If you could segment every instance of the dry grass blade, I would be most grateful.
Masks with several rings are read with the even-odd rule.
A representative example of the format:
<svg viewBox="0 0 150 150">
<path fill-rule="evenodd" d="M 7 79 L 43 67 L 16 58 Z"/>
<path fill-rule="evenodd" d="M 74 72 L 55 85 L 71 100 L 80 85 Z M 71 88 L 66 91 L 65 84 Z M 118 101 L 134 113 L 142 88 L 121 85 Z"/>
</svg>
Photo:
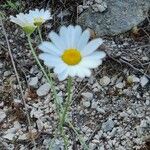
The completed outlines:
<svg viewBox="0 0 150 150">
<path fill-rule="evenodd" d="M 18 83 L 22 99 L 22 102 L 24 105 L 26 113 L 29 126 L 29 133 L 31 134 L 32 140 L 33 143 L 36 148 L 36 146 L 35 140 L 32 133 L 31 123 L 27 108 L 26 103 L 24 96 L 23 90 L 21 84 L 18 73 L 16 67 L 13 56 L 11 51 L 10 44 L 9 43 L 7 34 L 5 28 L 3 24 L 2 18 L 0 18 L 0 24 L 2 27 L 3 34 L 4 34 L 7 45 L 8 50 L 11 60 L 14 70 Z"/>
</svg>

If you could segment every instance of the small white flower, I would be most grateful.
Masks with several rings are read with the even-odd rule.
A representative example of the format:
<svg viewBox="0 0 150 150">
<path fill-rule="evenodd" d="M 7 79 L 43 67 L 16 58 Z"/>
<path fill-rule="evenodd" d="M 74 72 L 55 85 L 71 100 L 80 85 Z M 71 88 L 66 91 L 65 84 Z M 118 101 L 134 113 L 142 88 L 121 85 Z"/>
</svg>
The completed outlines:
<svg viewBox="0 0 150 150">
<path fill-rule="evenodd" d="M 27 14 L 19 13 L 19 14 L 15 16 L 17 17 L 11 16 L 10 17 L 10 21 L 17 24 L 23 28 L 24 32 L 27 32 L 25 33 L 30 34 L 35 30 L 36 26 L 35 26 L 32 18 Z"/>
<path fill-rule="evenodd" d="M 29 11 L 29 15 L 32 19 L 33 17 L 33 21 L 36 26 L 40 26 L 42 24 L 46 21 L 50 19 L 52 19 L 50 12 L 48 10 L 44 11 L 44 9 L 39 10 L 37 9 L 33 10 L 35 11 L 31 10 Z"/>
<path fill-rule="evenodd" d="M 39 47 L 44 53 L 40 54 L 39 58 L 43 60 L 45 64 L 46 65 L 51 68 L 54 68 L 54 72 L 58 75 L 59 80 L 63 80 L 67 78 L 69 76 L 73 77 L 77 76 L 81 78 L 88 77 L 91 75 L 91 68 L 95 68 L 102 64 L 102 60 L 106 55 L 104 52 L 95 50 L 103 43 L 102 39 L 98 38 L 88 42 L 90 37 L 90 33 L 88 29 L 83 32 L 80 26 L 73 26 L 71 25 L 67 27 L 63 26 L 60 29 L 59 35 L 54 32 L 50 32 L 50 34 L 48 35 L 51 40 L 51 42 L 45 41 L 40 44 Z"/>
</svg>

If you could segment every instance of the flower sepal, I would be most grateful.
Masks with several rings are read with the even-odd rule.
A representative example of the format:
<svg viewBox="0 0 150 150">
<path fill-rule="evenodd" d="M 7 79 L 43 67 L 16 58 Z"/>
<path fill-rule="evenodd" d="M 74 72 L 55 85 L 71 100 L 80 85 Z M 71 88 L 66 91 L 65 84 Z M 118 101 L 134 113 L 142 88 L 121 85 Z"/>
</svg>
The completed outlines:
<svg viewBox="0 0 150 150">
<path fill-rule="evenodd" d="M 34 26 L 30 25 L 29 27 L 29 25 L 27 26 L 22 27 L 24 32 L 28 35 L 31 35 L 34 31 L 36 28 L 36 26 Z"/>
</svg>

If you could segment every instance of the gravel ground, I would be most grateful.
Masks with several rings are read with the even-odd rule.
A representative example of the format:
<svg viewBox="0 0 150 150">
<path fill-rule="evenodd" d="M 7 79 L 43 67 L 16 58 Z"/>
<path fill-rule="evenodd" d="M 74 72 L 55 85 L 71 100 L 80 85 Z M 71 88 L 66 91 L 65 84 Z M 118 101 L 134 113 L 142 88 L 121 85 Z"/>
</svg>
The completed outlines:
<svg viewBox="0 0 150 150">
<path fill-rule="evenodd" d="M 74 93 L 72 106 L 70 110 L 70 118 L 77 129 L 79 129 L 90 150 L 146 150 L 150 149 L 150 85 L 149 81 L 150 73 L 149 28 L 149 23 L 146 26 L 139 28 L 138 34 L 134 31 L 121 35 L 112 38 L 108 37 L 103 37 L 105 42 L 99 49 L 104 51 L 108 54 L 102 66 L 94 70 L 92 76 L 83 80 L 78 78 L 74 79 L 74 84 L 73 91 Z M 48 149 L 50 141 L 54 136 L 54 132 L 57 126 L 57 116 L 55 112 L 56 109 L 53 100 L 50 88 L 38 67 L 33 59 L 24 34 L 7 20 L 4 23 L 8 36 L 10 44 L 23 88 L 29 114 L 30 114 L 32 126 L 32 131 L 37 144 L 37 149 L 43 150 Z M 0 36 L 0 117 L 0 149 L 5 150 L 17 150 L 34 149 L 31 141 L 31 137 L 28 132 L 26 115 L 24 107 L 22 102 L 19 88 L 8 52 L 6 42 L 2 33 Z M 55 20 L 44 25 L 44 32 L 43 37 L 47 40 L 46 33 L 53 29 L 53 28 L 58 29 L 60 24 L 57 22 L 61 21 L 61 24 L 68 24 L 73 5 L 67 9 L 61 9 L 60 5 L 58 10 L 54 16 Z M 66 134 L 69 138 L 69 149 L 77 150 L 82 148 L 78 141 L 75 133 L 66 125 Z M 66 97 L 66 91 L 65 89 L 66 81 L 62 82 L 58 82 L 58 78 L 54 76 L 57 84 L 57 91 L 60 98 L 60 103 L 63 103 L 63 99 Z M 54 146 L 54 150 L 63 149 L 63 143 L 61 139 L 56 139 Z M 33 43 L 35 47 L 39 40 L 36 34 L 34 34 L 35 41 Z M 94 31 L 91 30 L 92 37 L 95 37 Z"/>
</svg>

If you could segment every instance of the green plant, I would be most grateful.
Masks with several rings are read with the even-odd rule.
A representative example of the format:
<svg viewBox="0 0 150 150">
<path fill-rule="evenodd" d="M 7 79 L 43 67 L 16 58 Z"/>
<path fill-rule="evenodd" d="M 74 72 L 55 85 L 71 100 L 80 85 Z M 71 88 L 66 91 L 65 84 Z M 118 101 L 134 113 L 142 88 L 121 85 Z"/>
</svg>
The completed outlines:
<svg viewBox="0 0 150 150">
<path fill-rule="evenodd" d="M 17 1 L 7 0 L 5 3 L 0 5 L 1 8 L 4 8 L 14 10 L 18 12 L 22 11 L 23 7 L 22 9 L 21 1 Z"/>
</svg>

